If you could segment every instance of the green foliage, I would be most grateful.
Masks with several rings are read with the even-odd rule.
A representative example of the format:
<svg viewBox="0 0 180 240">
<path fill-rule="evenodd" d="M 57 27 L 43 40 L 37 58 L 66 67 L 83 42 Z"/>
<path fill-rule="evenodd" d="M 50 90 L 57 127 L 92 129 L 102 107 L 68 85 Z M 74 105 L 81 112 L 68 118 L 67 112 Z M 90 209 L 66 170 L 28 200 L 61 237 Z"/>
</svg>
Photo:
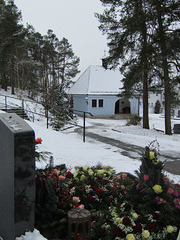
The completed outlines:
<svg viewBox="0 0 180 240">
<path fill-rule="evenodd" d="M 65 123 L 69 120 L 73 118 L 73 115 L 71 111 L 70 110 L 70 103 L 68 98 L 64 90 L 63 85 L 54 85 L 52 89 L 52 94 L 50 106 L 50 112 L 53 116 L 51 119 L 51 123 L 52 127 L 56 130 L 58 130 L 62 127 L 63 127 Z"/>
<path fill-rule="evenodd" d="M 20 95 L 23 90 L 28 90 L 29 97 L 33 98 L 37 95 L 41 95 L 43 103 L 47 104 L 51 101 L 50 90 L 53 84 L 62 85 L 65 92 L 72 82 L 72 78 L 74 78 L 79 71 L 78 68 L 80 59 L 73 53 L 72 47 L 66 38 L 58 39 L 51 29 L 47 30 L 47 34 L 43 36 L 32 27 L 34 26 L 27 25 L 25 28 L 21 23 L 21 14 L 14 3 L 14 1 L 2 1 L 0 3 L 0 56 L 1 54 L 0 63 L 0 83 L 5 90 L 7 90 L 7 86 L 11 86 L 13 95 L 15 92 L 14 88 L 18 88 Z"/>
<path fill-rule="evenodd" d="M 179 215 L 179 211 L 180 207 L 174 203 L 179 200 L 174 200 L 179 197 L 179 188 L 164 175 L 163 171 L 164 163 L 158 160 L 158 147 L 154 147 L 155 145 L 153 141 L 148 148 L 147 146 L 143 154 L 141 159 L 142 163 L 140 167 L 139 171 L 136 172 L 138 176 L 138 181 L 134 183 L 132 190 L 127 196 L 128 201 L 140 208 L 143 213 L 146 214 L 151 211 L 156 211 L 156 210 L 160 212 L 159 220 L 163 223 L 169 225 L 174 225 L 179 226 L 180 222 Z"/>
<path fill-rule="evenodd" d="M 140 116 L 135 114 L 136 115 L 132 115 L 130 118 L 129 123 L 128 121 L 127 125 L 136 125 L 140 124 L 140 123 L 142 119 Z"/>
<path fill-rule="evenodd" d="M 109 50 L 109 55 L 106 59 L 108 62 L 110 67 L 119 67 L 123 73 L 124 77 L 123 81 L 124 85 L 123 88 L 125 96 L 143 96 L 143 128 L 149 128 L 148 109 L 148 91 L 151 86 L 159 87 L 160 85 L 164 88 L 165 98 L 165 130 L 166 134 L 171 134 L 170 108 L 173 101 L 174 91 L 173 86 L 177 84 L 175 79 L 177 79 L 179 70 L 179 64 L 180 40 L 179 35 L 180 29 L 178 24 L 180 19 L 179 10 L 179 0 L 144 0 L 127 0 L 123 1 L 105 0 L 101 0 L 101 1 L 105 7 L 103 14 L 96 14 L 100 22 L 99 28 L 103 33 L 107 34 Z"/>
</svg>

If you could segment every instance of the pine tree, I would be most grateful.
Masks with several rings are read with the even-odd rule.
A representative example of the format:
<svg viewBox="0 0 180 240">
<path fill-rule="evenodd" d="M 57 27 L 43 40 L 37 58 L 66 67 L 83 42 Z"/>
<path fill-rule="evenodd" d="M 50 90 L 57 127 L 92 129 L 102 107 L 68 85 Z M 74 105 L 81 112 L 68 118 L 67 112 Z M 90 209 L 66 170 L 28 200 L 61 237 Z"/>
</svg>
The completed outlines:
<svg viewBox="0 0 180 240">
<path fill-rule="evenodd" d="M 180 28 L 173 26 L 178 23 L 180 19 L 179 8 L 180 4 L 180 0 L 146 0 L 151 4 L 151 8 L 154 14 L 154 22 L 155 28 L 154 39 L 154 43 L 157 44 L 157 48 L 160 49 L 160 53 L 158 54 L 157 58 L 160 63 L 160 67 L 162 70 L 162 79 L 164 88 L 165 104 L 165 133 L 169 135 L 173 134 L 172 133 L 171 126 L 171 103 L 172 105 L 171 98 L 171 92 L 172 86 L 171 88 L 172 81 L 171 72 L 174 66 L 179 67 L 179 62 L 178 64 L 179 56 L 179 47 L 177 47 L 177 43 L 179 43 L 179 39 L 178 41 L 176 35 L 180 30 Z M 171 65 L 173 61 L 173 66 Z"/>
<path fill-rule="evenodd" d="M 113 67 L 117 67 L 121 63 L 121 69 L 125 75 L 124 84 L 125 93 L 134 94 L 134 88 L 137 95 L 138 87 L 143 93 L 143 127 L 148 129 L 148 91 L 151 84 L 163 87 L 165 95 L 165 134 L 171 134 L 171 120 L 170 115 L 173 90 L 177 77 L 176 76 L 180 68 L 179 60 L 180 44 L 180 29 L 178 23 L 180 16 L 179 12 L 180 0 L 157 0 L 127 0 L 123 1 L 119 0 L 100 0 L 107 7 L 103 14 L 96 14 L 101 24 L 100 29 L 108 36 L 109 56 L 107 58 Z"/>
<path fill-rule="evenodd" d="M 155 108 L 154 113 L 159 114 L 160 112 L 161 105 L 159 100 L 157 100 L 155 104 Z"/>
<path fill-rule="evenodd" d="M 71 46 L 66 38 L 63 38 L 62 40 L 57 43 L 58 59 L 58 67 L 57 65 L 58 71 L 58 75 L 59 83 L 63 85 L 66 89 L 67 88 L 71 85 L 72 81 L 72 80 L 79 72 L 78 67 L 80 60 L 74 53 Z"/>
<path fill-rule="evenodd" d="M 1 57 L 0 62 L 0 72 L 2 84 L 2 86 L 6 91 L 7 89 L 8 84 L 11 85 L 12 89 L 12 94 L 14 94 L 15 80 L 16 78 L 14 69 L 15 67 L 16 55 L 19 50 L 22 47 L 25 34 L 24 29 L 22 24 L 20 24 L 21 18 L 21 14 L 18 10 L 13 0 L 6 1 L 8 2 L 1 1 L 3 7 L 1 9 L 1 13 L 0 26 L 1 24 L 0 33 L 0 53 Z"/>
<path fill-rule="evenodd" d="M 63 84 L 58 84 L 60 85 L 54 84 L 50 90 L 50 92 L 52 92 L 51 102 L 50 103 L 50 113 L 52 114 L 51 123 L 54 129 L 58 130 L 62 127 L 63 127 L 66 122 L 72 118 L 72 114 L 70 110 L 70 103 L 66 93 L 65 92 Z"/>
<path fill-rule="evenodd" d="M 125 93 L 132 93 L 133 86 L 139 86 L 136 84 L 140 82 L 143 84 L 139 84 L 143 93 L 143 127 L 149 129 L 148 108 L 148 75 L 150 66 L 149 65 L 149 48 L 148 27 L 148 20 L 149 16 L 147 13 L 147 5 L 144 1 L 140 0 L 114 1 L 109 1 L 101 0 L 109 9 L 107 8 L 102 15 L 96 14 L 101 24 L 100 28 L 103 32 L 107 34 L 109 40 L 108 44 L 109 48 L 109 57 L 107 58 L 115 68 L 119 64 L 119 60 L 121 60 L 121 69 L 125 76 L 124 80 L 123 78 L 124 84 Z M 139 71 L 136 73 L 137 79 L 133 78 L 131 79 L 128 77 L 133 75 L 135 69 Z M 131 87 L 131 90 L 127 89 Z"/>
</svg>

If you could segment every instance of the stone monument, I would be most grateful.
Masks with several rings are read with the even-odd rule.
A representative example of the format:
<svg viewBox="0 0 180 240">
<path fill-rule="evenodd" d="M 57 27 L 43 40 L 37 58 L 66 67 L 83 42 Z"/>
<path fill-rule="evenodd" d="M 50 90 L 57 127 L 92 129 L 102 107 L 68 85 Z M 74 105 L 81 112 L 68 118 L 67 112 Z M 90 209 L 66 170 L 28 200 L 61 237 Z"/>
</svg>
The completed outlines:
<svg viewBox="0 0 180 240">
<path fill-rule="evenodd" d="M 17 237 L 20 236 L 29 230 L 32 231 L 34 230 L 34 222 L 35 200 L 35 135 L 32 129 L 25 121 L 15 114 L 2 113 L 0 116 L 0 167 L 1 171 L 0 176 L 0 236 L 5 240 L 13 240 Z"/>
</svg>

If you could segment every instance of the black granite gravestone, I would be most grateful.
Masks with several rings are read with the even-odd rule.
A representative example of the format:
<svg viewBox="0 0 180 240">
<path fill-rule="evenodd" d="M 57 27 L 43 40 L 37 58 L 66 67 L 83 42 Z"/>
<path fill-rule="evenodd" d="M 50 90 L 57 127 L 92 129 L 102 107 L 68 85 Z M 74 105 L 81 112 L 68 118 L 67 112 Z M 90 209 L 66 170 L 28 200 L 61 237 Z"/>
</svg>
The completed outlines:
<svg viewBox="0 0 180 240">
<path fill-rule="evenodd" d="M 5 240 L 13 240 L 17 237 L 23 234 L 28 230 L 33 231 L 34 227 L 34 219 L 35 197 L 35 139 L 34 132 L 32 129 L 25 121 L 15 114 L 2 113 L 0 116 L 0 236 Z"/>
</svg>

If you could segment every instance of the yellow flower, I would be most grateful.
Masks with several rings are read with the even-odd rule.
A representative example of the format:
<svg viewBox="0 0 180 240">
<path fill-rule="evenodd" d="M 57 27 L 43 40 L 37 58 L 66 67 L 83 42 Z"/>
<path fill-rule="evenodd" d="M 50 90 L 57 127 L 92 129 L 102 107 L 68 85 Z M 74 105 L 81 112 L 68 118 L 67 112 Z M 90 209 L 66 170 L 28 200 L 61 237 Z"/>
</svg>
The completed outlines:
<svg viewBox="0 0 180 240">
<path fill-rule="evenodd" d="M 122 218 L 118 217 L 117 217 L 114 222 L 115 225 L 117 225 L 121 223 L 122 223 Z"/>
<path fill-rule="evenodd" d="M 81 180 L 85 179 L 85 176 L 83 175 L 81 175 Z"/>
<path fill-rule="evenodd" d="M 91 169 L 88 170 L 89 175 L 93 175 L 93 170 Z"/>
<path fill-rule="evenodd" d="M 149 154 L 150 159 L 153 160 L 155 157 L 155 153 L 152 151 L 150 151 Z"/>
<path fill-rule="evenodd" d="M 149 238 L 150 234 L 148 230 L 144 230 L 142 233 L 142 237 L 145 239 Z"/>
<path fill-rule="evenodd" d="M 102 169 L 101 170 L 97 170 L 98 174 L 102 175 L 106 172 Z"/>
<path fill-rule="evenodd" d="M 174 230 L 173 226 L 169 225 L 168 224 L 167 228 L 166 228 L 168 233 L 172 233 Z"/>
<path fill-rule="evenodd" d="M 88 167 L 83 167 L 83 170 L 86 171 L 88 170 Z"/>
<path fill-rule="evenodd" d="M 135 238 L 133 234 L 127 234 L 126 239 L 127 240 L 135 240 Z"/>
<path fill-rule="evenodd" d="M 135 219 L 139 218 L 138 217 L 138 214 L 136 213 L 132 213 L 132 217 Z"/>
<path fill-rule="evenodd" d="M 75 172 L 74 177 L 77 177 L 78 173 L 79 172 Z"/>
<path fill-rule="evenodd" d="M 105 165 L 102 165 L 101 167 L 107 169 L 105 168 L 109 168 Z"/>
<path fill-rule="evenodd" d="M 163 191 L 162 187 L 159 185 L 154 185 L 153 188 L 154 192 L 158 194 L 162 193 Z"/>
<path fill-rule="evenodd" d="M 156 165 L 160 162 L 159 161 L 155 159 L 152 161 L 154 165 Z"/>
</svg>

